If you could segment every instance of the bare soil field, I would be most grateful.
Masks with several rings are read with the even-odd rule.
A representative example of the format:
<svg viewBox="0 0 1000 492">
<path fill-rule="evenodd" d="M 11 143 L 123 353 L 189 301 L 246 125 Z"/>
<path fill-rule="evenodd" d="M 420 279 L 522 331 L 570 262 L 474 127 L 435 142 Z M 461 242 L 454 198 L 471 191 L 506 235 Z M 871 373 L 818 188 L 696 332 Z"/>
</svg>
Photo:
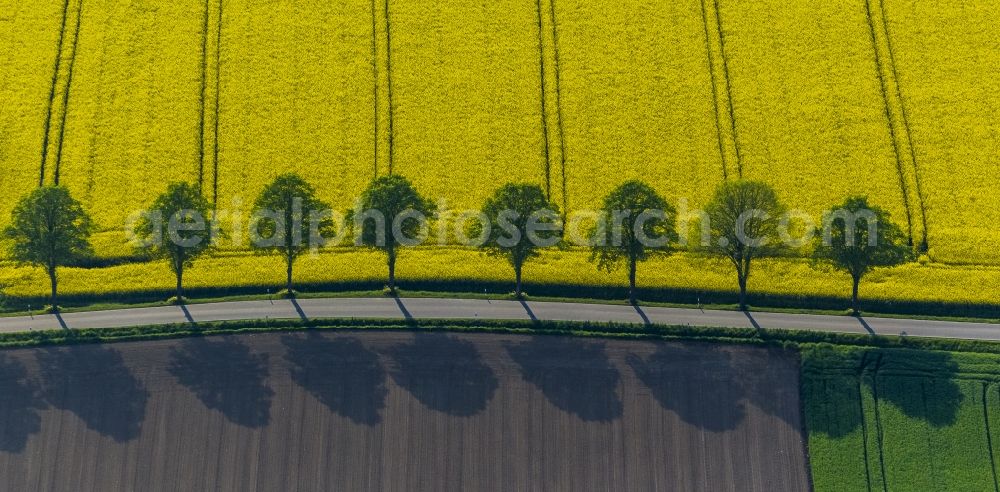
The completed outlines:
<svg viewBox="0 0 1000 492">
<path fill-rule="evenodd" d="M 389 332 L 308 333 L 251 335 L 37 349 L 0 352 L 0 490 L 240 490 L 567 490 L 723 490 L 800 491 L 810 488 L 800 411 L 798 358 L 794 353 L 748 347 L 504 335 Z"/>
</svg>

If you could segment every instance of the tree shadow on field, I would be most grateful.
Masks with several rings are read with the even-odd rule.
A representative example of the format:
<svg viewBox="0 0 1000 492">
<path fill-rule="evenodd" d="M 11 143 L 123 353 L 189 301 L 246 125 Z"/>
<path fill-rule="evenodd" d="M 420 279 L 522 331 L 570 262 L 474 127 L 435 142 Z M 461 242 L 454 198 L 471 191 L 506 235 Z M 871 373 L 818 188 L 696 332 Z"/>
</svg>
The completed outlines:
<svg viewBox="0 0 1000 492">
<path fill-rule="evenodd" d="M 456 416 L 466 417 L 475 415 L 484 410 L 498 388 L 498 382 L 492 370 L 481 360 L 479 352 L 472 343 L 452 336 L 420 333 L 415 335 L 412 343 L 393 346 L 386 351 L 393 358 L 396 367 L 391 372 L 394 381 L 409 392 L 428 408 Z"/>
<path fill-rule="evenodd" d="M 270 407 L 274 392 L 266 383 L 269 373 L 268 354 L 252 354 L 247 346 L 230 337 L 213 338 L 192 338 L 171 349 L 169 371 L 179 382 L 190 390 L 209 409 L 220 411 L 228 420 L 239 425 L 253 428 L 266 426 L 270 420 Z"/>
<path fill-rule="evenodd" d="M 289 335 L 281 337 L 286 350 L 285 359 L 292 364 L 291 378 L 331 410 L 359 424 L 374 425 L 381 421 L 380 411 L 384 408 L 388 391 L 386 386 L 387 376 L 376 354 L 368 349 L 356 338 L 340 337 L 330 338 L 311 331 L 307 336 Z"/>
<path fill-rule="evenodd" d="M 861 427 L 863 418 L 861 396 L 859 392 L 859 381 L 857 375 L 826 375 L 810 374 L 803 376 L 803 404 L 805 409 L 806 427 L 810 433 L 820 433 L 836 439 L 845 437 Z"/>
<path fill-rule="evenodd" d="M 0 353 L 0 452 L 20 453 L 24 451 L 29 437 L 39 432 L 41 428 L 41 418 L 38 412 L 48 407 L 41 398 L 39 385 L 28 378 L 26 369 L 23 364 Z"/>
<path fill-rule="evenodd" d="M 721 432 L 735 429 L 746 417 L 745 401 L 747 396 L 741 377 L 734 366 L 731 354 L 717 347 L 704 344 L 688 344 L 664 343 L 658 345 L 657 350 L 645 360 L 634 354 L 628 355 L 627 362 L 641 382 L 650 389 L 652 395 L 663 408 L 673 412 L 684 422 L 711 432 Z"/>
<path fill-rule="evenodd" d="M 743 387 L 744 396 L 748 402 L 768 415 L 776 417 L 787 423 L 801 428 L 800 362 L 797 354 L 785 349 L 773 347 L 764 347 L 738 353 L 731 360 L 733 375 Z"/>
<path fill-rule="evenodd" d="M 881 367 L 874 381 L 870 378 L 866 379 L 877 399 L 892 404 L 908 417 L 923 420 L 935 428 L 956 424 L 959 410 L 965 398 L 955 379 L 961 370 L 950 353 L 935 351 L 894 351 L 885 353 L 880 361 Z"/>
<path fill-rule="evenodd" d="M 619 394 L 620 373 L 610 362 L 603 343 L 556 336 L 549 337 L 537 336 L 526 342 L 506 345 L 507 350 L 513 360 L 520 366 L 523 379 L 540 389 L 553 405 L 586 421 L 605 422 L 616 420 L 623 415 L 623 404 Z"/>
<path fill-rule="evenodd" d="M 824 370 L 824 365 L 803 374 L 803 396 L 810 432 L 820 432 L 835 438 L 842 437 L 861 427 L 863 418 L 879 418 L 881 414 L 871 407 L 871 400 L 877 401 L 880 406 L 891 405 L 909 418 L 921 420 L 934 427 L 950 426 L 957 422 L 958 412 L 965 398 L 955 378 L 960 374 L 960 367 L 947 352 L 902 350 L 872 350 L 852 359 L 840 355 L 845 362 L 838 368 L 832 365 Z M 827 365 L 838 356 L 834 350 L 822 355 Z M 862 392 L 868 395 L 868 403 L 862 404 Z"/>
<path fill-rule="evenodd" d="M 37 355 L 43 382 L 44 399 L 54 407 L 75 413 L 90 429 L 121 442 L 131 440 L 139 436 L 149 395 L 141 381 L 136 378 L 125 364 L 120 353 L 108 347 L 96 345 L 40 350 Z"/>
</svg>

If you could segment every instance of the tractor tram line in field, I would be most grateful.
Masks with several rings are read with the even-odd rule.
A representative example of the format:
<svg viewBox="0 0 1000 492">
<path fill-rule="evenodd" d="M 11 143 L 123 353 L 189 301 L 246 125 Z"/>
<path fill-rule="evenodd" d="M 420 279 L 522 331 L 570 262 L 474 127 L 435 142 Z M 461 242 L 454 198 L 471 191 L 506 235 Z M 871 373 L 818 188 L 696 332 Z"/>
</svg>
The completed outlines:
<svg viewBox="0 0 1000 492">
<path fill-rule="evenodd" d="M 908 236 L 912 243 L 914 233 L 912 213 L 909 200 L 909 192 L 906 180 L 901 154 L 894 124 L 893 124 L 886 79 L 882 71 L 882 65 L 871 8 L 870 1 L 865 0 L 866 14 L 874 55 L 875 68 L 883 101 L 883 111 L 890 135 L 890 139 L 896 164 L 898 177 L 906 216 Z"/>
<path fill-rule="evenodd" d="M 878 13 L 880 17 L 885 38 L 885 46 L 887 51 L 891 76 L 894 82 L 897 103 L 902 124 L 902 129 L 905 135 L 913 169 L 916 192 L 922 221 L 922 242 L 920 246 L 925 250 L 929 247 L 928 242 L 928 222 L 921 174 L 914 143 L 905 99 L 902 93 L 900 78 L 898 74 L 896 59 L 892 39 L 892 34 L 889 27 L 888 18 L 885 7 L 885 0 L 866 0 L 879 2 L 879 8 Z"/>
<path fill-rule="evenodd" d="M 732 93 L 732 89 L 728 58 L 726 52 L 726 42 L 719 0 L 712 0 L 715 12 L 716 26 L 718 37 L 720 58 L 722 62 L 722 73 L 725 83 L 726 94 L 730 128 L 732 133 L 733 145 L 735 152 L 738 176 L 741 180 L 743 176 L 743 161 L 736 120 Z"/>
<path fill-rule="evenodd" d="M 535 5 L 535 9 L 537 17 L 538 41 L 540 85 L 540 101 L 541 109 L 540 113 L 541 121 L 545 182 L 545 187 L 546 199 L 551 200 L 551 163 L 550 140 L 548 124 L 548 116 L 547 99 L 545 50 L 544 35 L 542 16 L 542 0 L 536 0 Z"/>
<path fill-rule="evenodd" d="M 204 193 L 204 173 L 206 153 L 205 151 L 206 139 L 206 122 L 207 116 L 206 112 L 207 98 L 206 94 L 207 90 L 208 68 L 208 42 L 209 36 L 210 0 L 204 0 L 201 34 L 201 66 L 199 100 L 198 149 L 198 175 L 197 182 L 199 191 Z"/>
<path fill-rule="evenodd" d="M 990 386 L 990 382 L 982 381 L 982 409 L 986 439 L 987 449 L 989 453 L 989 457 L 994 487 L 994 492 L 1000 492 L 1000 481 L 998 481 L 997 469 L 990 421 L 990 414 L 988 406 L 988 397 Z"/>
<path fill-rule="evenodd" d="M 62 11 L 62 21 L 54 58 L 54 63 L 44 125 L 42 139 L 40 173 L 39 175 L 38 186 L 43 186 L 45 182 L 52 119 L 58 84 L 67 25 L 69 18 L 69 12 L 70 0 L 64 0 Z"/>
<path fill-rule="evenodd" d="M 916 157 L 905 109 L 905 105 L 899 83 L 887 20 L 885 16 L 884 3 L 880 0 L 865 0 L 865 12 L 871 40 L 875 66 L 883 101 L 884 114 L 895 159 L 906 215 L 910 240 L 924 251 L 927 247 L 927 222 L 922 189 Z M 914 208 L 919 214 L 920 231 L 915 231 Z M 880 6 L 876 9 L 872 6 L 872 1 L 878 1 Z M 910 162 L 903 162 L 908 158 Z"/>
<path fill-rule="evenodd" d="M 371 0 L 371 63 L 373 84 L 372 88 L 373 106 L 373 170 L 372 179 L 378 178 L 379 158 L 379 142 L 380 138 L 379 127 L 380 112 L 379 101 L 379 66 L 378 51 L 377 47 L 378 43 L 377 14 L 377 0 Z"/>
<path fill-rule="evenodd" d="M 555 80 L 555 94 L 556 122 L 559 141 L 559 156 L 561 183 L 561 198 L 563 215 L 568 213 L 567 182 L 566 169 L 567 158 L 562 101 L 562 77 L 561 73 L 559 37 L 555 3 L 558 0 L 547 0 L 551 27 L 553 60 L 553 72 Z"/>
<path fill-rule="evenodd" d="M 394 147 L 395 143 L 394 126 L 394 113 L 395 109 L 393 97 L 393 87 L 392 42 L 392 29 L 390 9 L 390 0 L 384 0 L 385 39 L 386 47 L 385 53 L 386 71 L 386 91 L 388 110 L 387 114 L 388 118 L 388 174 L 392 175 L 394 171 Z"/>
<path fill-rule="evenodd" d="M 77 5 L 76 21 L 68 69 L 66 86 L 63 92 L 61 117 L 58 140 L 53 182 L 58 185 L 60 181 L 60 175 L 64 146 L 67 120 L 72 87 L 77 57 L 77 50 L 79 42 L 82 20 L 82 11 L 84 0 L 78 0 Z"/>
<path fill-rule="evenodd" d="M 204 0 L 201 30 L 201 57 L 198 135 L 198 187 L 204 196 L 208 196 L 205 181 L 210 177 L 206 174 L 211 171 L 211 203 L 216 207 L 218 202 L 218 167 L 220 152 L 219 134 L 220 130 L 219 114 L 220 110 L 222 33 L 222 0 Z M 211 77 L 212 83 L 208 83 Z"/>
<path fill-rule="evenodd" d="M 223 5 L 225 0 L 218 0 L 216 28 L 215 51 L 214 109 L 213 128 L 213 157 L 212 162 L 213 166 L 212 201 L 213 206 L 217 206 L 218 200 L 218 172 L 220 152 L 220 109 L 221 87 L 221 68 L 222 60 L 221 56 L 222 46 L 223 14 Z"/>
<path fill-rule="evenodd" d="M 563 117 L 559 43 L 559 27 L 556 13 L 555 0 L 535 0 L 535 13 L 537 18 L 539 63 L 541 120 L 546 196 L 551 201 L 561 203 L 563 215 L 568 212 L 567 205 L 566 148 Z M 553 188 L 560 191 L 560 199 L 554 199 Z M 553 176 L 558 172 L 558 184 L 553 186 Z M 553 166 L 557 161 L 558 169 Z"/>
<path fill-rule="evenodd" d="M 862 455 L 865 465 L 864 469 L 867 488 L 868 492 L 872 492 L 872 480 L 870 468 L 868 465 L 870 458 L 870 452 L 868 444 L 868 436 L 869 434 L 868 425 L 865 419 L 861 418 L 860 423 L 861 431 Z M 864 391 L 864 379 L 863 375 L 867 365 L 867 353 L 865 353 L 862 358 L 860 366 L 858 369 L 856 388 L 858 396 L 858 412 L 862 417 L 865 415 L 864 398 L 863 399 Z M 824 381 L 824 383 L 829 383 L 829 381 Z"/>
<path fill-rule="evenodd" d="M 390 9 L 390 0 L 372 0 L 371 5 L 372 41 L 371 46 L 374 111 L 373 115 L 374 137 L 373 150 L 374 156 L 373 179 L 379 177 L 380 169 L 390 176 L 394 171 L 394 151 L 395 143 L 393 86 L 392 81 L 392 51 Z"/>
<path fill-rule="evenodd" d="M 723 180 L 743 178 L 743 153 L 738 139 L 730 73 L 720 7 L 718 0 L 701 0 L 700 8 L 711 93 L 714 124 L 719 154 L 720 154 Z"/>
<path fill-rule="evenodd" d="M 884 443 L 885 437 L 879 405 L 880 402 L 878 388 L 878 377 L 882 364 L 882 354 L 878 354 L 873 364 L 874 366 L 870 374 L 871 382 L 871 394 L 873 402 L 873 409 L 878 455 L 879 470 L 884 490 L 888 491 L 884 451 L 885 447 Z"/>
<path fill-rule="evenodd" d="M 705 36 L 705 46 L 707 58 L 712 99 L 714 120 L 719 152 L 721 161 L 723 179 L 728 181 L 728 166 L 723 135 L 722 133 L 718 90 L 715 71 L 715 58 L 712 50 L 708 15 L 706 5 L 707 0 L 701 0 L 700 4 Z"/>
</svg>

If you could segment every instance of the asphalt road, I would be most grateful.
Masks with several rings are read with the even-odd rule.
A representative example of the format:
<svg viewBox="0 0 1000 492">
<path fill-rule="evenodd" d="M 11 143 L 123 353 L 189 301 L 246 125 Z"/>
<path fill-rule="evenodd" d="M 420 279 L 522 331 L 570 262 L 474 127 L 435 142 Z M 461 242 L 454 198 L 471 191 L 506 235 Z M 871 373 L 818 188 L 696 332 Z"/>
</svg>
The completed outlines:
<svg viewBox="0 0 1000 492">
<path fill-rule="evenodd" d="M 247 301 L 86 312 L 68 313 L 59 316 L 49 315 L 0 318 L 0 332 L 20 332 L 34 330 L 104 328 L 183 323 L 263 319 L 329 318 L 442 319 L 547 320 L 640 323 L 703 326 L 802 330 L 987 340 L 1000 340 L 1000 324 L 907 319 L 774 313 L 747 313 L 730 311 L 653 307 L 552 302 L 426 298 L 337 298 L 331 299 L 273 300 Z"/>
</svg>

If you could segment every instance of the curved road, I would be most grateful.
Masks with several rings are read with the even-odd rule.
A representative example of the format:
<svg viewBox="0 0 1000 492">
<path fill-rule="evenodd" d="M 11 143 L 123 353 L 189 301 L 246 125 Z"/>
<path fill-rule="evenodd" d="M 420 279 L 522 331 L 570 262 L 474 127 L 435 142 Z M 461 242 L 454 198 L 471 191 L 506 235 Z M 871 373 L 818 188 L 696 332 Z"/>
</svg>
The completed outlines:
<svg viewBox="0 0 1000 492">
<path fill-rule="evenodd" d="M 430 298 L 335 298 L 331 299 L 273 300 L 247 301 L 101 311 L 68 313 L 59 316 L 49 315 L 0 318 L 0 332 L 21 332 L 35 330 L 101 328 L 260 319 L 333 318 L 546 320 L 633 323 L 775 329 L 798 329 L 802 330 L 987 340 L 1000 340 L 1000 324 L 907 319 L 774 313 L 750 313 L 695 309 L 553 302 Z"/>
</svg>

